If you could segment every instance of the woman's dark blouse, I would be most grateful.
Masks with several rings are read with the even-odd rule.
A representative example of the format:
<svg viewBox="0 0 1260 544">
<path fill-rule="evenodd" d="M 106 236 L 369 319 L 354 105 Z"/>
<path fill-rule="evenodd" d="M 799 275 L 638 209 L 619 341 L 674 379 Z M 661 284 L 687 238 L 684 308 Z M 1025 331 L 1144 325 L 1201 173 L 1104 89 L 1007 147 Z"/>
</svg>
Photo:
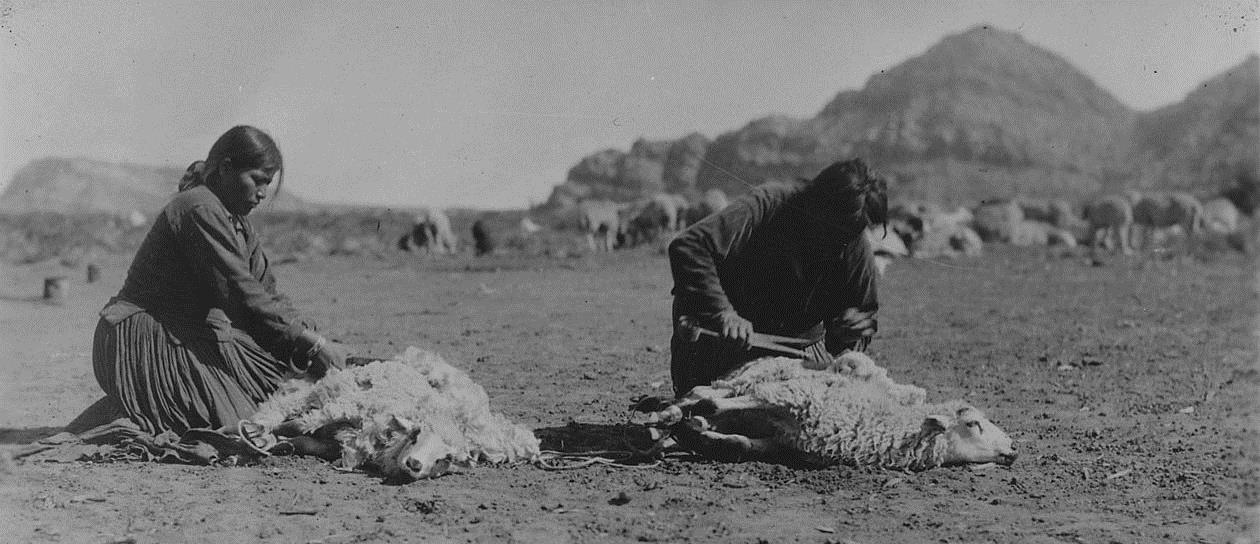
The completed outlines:
<svg viewBox="0 0 1260 544">
<path fill-rule="evenodd" d="M 847 334 L 842 316 L 846 309 L 855 308 L 872 318 L 878 309 L 874 263 L 871 248 L 861 232 L 844 240 L 825 240 L 828 231 L 821 228 L 802 199 L 811 196 L 796 185 L 760 186 L 719 212 L 703 219 L 679 235 L 669 246 L 676 314 L 710 317 L 731 309 L 750 321 L 758 332 L 805 337 L 819 337 L 825 328 L 829 349 L 841 343 L 839 337 Z"/>
<path fill-rule="evenodd" d="M 274 279 L 269 270 L 267 259 L 247 218 L 232 215 L 213 192 L 203 185 L 177 193 L 157 218 L 134 258 L 121 291 L 101 313 L 114 324 L 139 311 L 146 311 L 165 326 L 212 332 L 219 341 L 229 341 L 235 329 L 243 331 L 262 347 L 276 355 L 291 353 L 295 337 L 305 329 L 288 300 L 276 292 Z"/>
</svg>

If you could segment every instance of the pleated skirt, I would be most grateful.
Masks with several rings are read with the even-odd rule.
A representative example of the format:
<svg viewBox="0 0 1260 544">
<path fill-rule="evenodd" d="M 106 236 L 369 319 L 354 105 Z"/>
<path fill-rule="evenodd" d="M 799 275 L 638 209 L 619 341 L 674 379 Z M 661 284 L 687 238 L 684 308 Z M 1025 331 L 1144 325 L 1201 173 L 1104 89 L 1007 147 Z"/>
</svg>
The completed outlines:
<svg viewBox="0 0 1260 544">
<path fill-rule="evenodd" d="M 194 327 L 167 327 L 145 312 L 138 312 L 112 325 L 106 318 L 99 321 L 94 335 L 93 350 L 93 368 L 98 383 L 107 395 L 117 400 L 128 416 L 143 430 L 155 435 L 168 431 L 181 435 L 189 429 L 217 429 L 235 425 L 239 420 L 249 417 L 286 376 L 289 366 L 261 347 L 242 331 L 235 331 L 230 341 L 218 341 L 209 329 L 199 330 Z"/>
</svg>

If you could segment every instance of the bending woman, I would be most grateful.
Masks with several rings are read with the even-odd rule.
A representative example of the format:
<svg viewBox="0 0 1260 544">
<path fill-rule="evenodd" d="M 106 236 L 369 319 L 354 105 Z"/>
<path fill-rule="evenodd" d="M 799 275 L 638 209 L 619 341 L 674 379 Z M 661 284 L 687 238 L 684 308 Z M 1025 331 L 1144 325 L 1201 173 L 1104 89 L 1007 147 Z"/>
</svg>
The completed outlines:
<svg viewBox="0 0 1260 544">
<path fill-rule="evenodd" d="M 674 284 L 672 317 L 675 329 L 671 344 L 671 374 L 676 395 L 683 395 L 696 385 L 705 385 L 741 364 L 768 354 L 749 347 L 753 331 L 799 338 L 810 358 L 822 360 L 848 349 L 864 350 L 876 330 L 877 305 L 875 261 L 863 231 L 870 225 L 887 222 L 886 181 L 872 173 L 860 158 L 831 164 L 813 179 L 794 184 L 768 184 L 757 187 L 722 210 L 695 223 L 670 242 L 668 250 Z M 692 336 L 686 330 L 694 324 L 718 332 L 718 338 Z"/>
<path fill-rule="evenodd" d="M 93 367 L 98 384 L 142 430 L 156 435 L 166 431 L 182 434 L 190 429 L 220 429 L 251 415 L 290 371 L 320 374 L 331 367 L 342 367 L 345 357 L 342 348 L 328 342 L 296 314 L 288 300 L 276 291 L 274 277 L 247 215 L 265 199 L 272 185 L 279 187 L 284 165 L 278 146 L 267 133 L 250 126 L 235 126 L 218 138 L 205 160 L 191 164 L 176 194 L 157 217 L 134 258 L 121 291 L 101 311 L 93 342 Z"/>
</svg>

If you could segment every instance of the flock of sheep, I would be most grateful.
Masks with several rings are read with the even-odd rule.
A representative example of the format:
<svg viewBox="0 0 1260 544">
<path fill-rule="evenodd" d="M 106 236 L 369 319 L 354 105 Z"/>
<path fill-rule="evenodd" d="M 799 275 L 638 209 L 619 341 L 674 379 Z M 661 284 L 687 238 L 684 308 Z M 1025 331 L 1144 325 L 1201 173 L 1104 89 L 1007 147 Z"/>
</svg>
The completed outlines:
<svg viewBox="0 0 1260 544">
<path fill-rule="evenodd" d="M 931 257 L 946 255 L 979 253 L 983 243 L 993 242 L 1024 246 L 1051 246 L 1074 247 L 1087 244 L 1093 251 L 1103 248 L 1128 254 L 1153 248 L 1170 239 L 1183 239 L 1187 245 L 1203 234 L 1229 236 L 1238 233 L 1242 226 L 1242 216 L 1230 199 L 1218 198 L 1202 203 L 1195 196 L 1182 192 L 1142 192 L 1130 190 L 1120 194 L 1104 195 L 1079 207 L 1064 199 L 1015 198 L 1011 200 L 984 202 L 973 208 L 959 207 L 951 212 L 931 203 L 908 203 L 895 206 L 890 212 L 889 230 L 897 234 L 896 239 L 889 241 L 887 236 L 878 236 L 877 250 L 889 255 Z"/>
<path fill-rule="evenodd" d="M 977 205 L 948 208 L 932 201 L 905 201 L 892 204 L 887 225 L 879 225 L 867 232 L 882 270 L 895 257 L 933 258 L 980 254 L 986 242 L 1026 246 L 1090 247 L 1092 252 L 1102 248 L 1127 254 L 1162 246 L 1166 241 L 1180 239 L 1189 244 L 1202 235 L 1229 237 L 1242 234 L 1247 220 L 1232 202 L 1222 196 L 1203 202 L 1186 192 L 1142 192 L 1130 190 L 1077 204 L 1061 198 L 1046 199 L 1022 197 L 981 202 Z M 580 233 L 590 253 L 661 243 L 695 222 L 727 206 L 730 201 L 722 191 L 715 189 L 691 198 L 663 192 L 626 203 L 597 198 L 579 201 L 535 221 L 527 217 L 520 222 L 521 236 L 530 236 L 543 228 L 539 223 Z M 428 209 L 417 215 L 412 229 L 399 240 L 399 249 L 423 249 L 435 254 L 455 254 L 459 237 L 451 230 L 451 222 L 440 209 Z M 480 219 L 472 224 L 472 236 L 478 256 L 495 250 L 494 232 Z M 1245 237 L 1237 237 L 1228 243 L 1245 251 Z"/>
<path fill-rule="evenodd" d="M 581 234 L 591 252 L 602 252 L 652 243 L 676 233 L 686 226 L 727 206 L 729 202 L 723 191 L 712 189 L 693 201 L 676 194 L 660 193 L 634 201 L 621 203 L 602 199 L 584 200 L 554 213 L 551 220 L 541 219 L 537 222 L 527 217 L 520 221 L 520 235 L 529 236 L 544 228 L 538 223 L 549 224 L 559 229 L 575 230 Z M 433 254 L 452 254 L 457 252 L 458 237 L 451 227 L 451 220 L 441 209 L 429 208 L 421 211 L 416 215 L 411 229 L 398 240 L 398 248 L 405 250 L 421 250 Z M 475 253 L 480 256 L 493 252 L 498 244 L 493 231 L 484 220 L 477 220 L 470 226 Z"/>
</svg>

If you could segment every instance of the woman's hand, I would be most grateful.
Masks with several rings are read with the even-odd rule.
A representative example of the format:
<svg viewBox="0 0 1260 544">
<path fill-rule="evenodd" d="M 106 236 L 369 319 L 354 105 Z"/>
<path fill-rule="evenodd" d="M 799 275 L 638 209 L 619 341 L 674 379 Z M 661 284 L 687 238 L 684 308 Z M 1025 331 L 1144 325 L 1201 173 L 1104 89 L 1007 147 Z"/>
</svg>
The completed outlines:
<svg viewBox="0 0 1260 544">
<path fill-rule="evenodd" d="M 721 313 L 716 316 L 716 325 L 717 331 L 723 339 L 734 343 L 744 350 L 750 349 L 751 345 L 751 338 L 753 331 L 753 326 L 751 322 L 739 315 L 733 310 L 728 310 Z"/>
<path fill-rule="evenodd" d="M 851 349 L 859 351 L 863 351 L 877 331 L 877 320 L 873 311 L 865 312 L 861 311 L 856 308 L 848 308 L 843 312 L 842 316 L 833 320 L 828 326 L 828 349 L 838 354 L 836 350 Z"/>
<path fill-rule="evenodd" d="M 861 311 L 856 308 L 846 308 L 841 316 L 840 321 L 843 325 L 845 336 L 856 339 L 869 338 L 873 336 L 877 330 L 877 321 L 876 323 L 874 312 L 865 312 Z"/>
<path fill-rule="evenodd" d="M 344 369 L 347 355 L 346 347 L 340 344 L 333 342 L 326 342 L 322 347 L 310 360 L 312 372 L 319 376 L 326 374 L 329 369 Z"/>
<path fill-rule="evenodd" d="M 310 330 L 305 330 L 297 340 L 297 351 L 294 357 L 295 368 L 318 378 L 326 374 L 330 368 L 344 369 L 347 352 L 344 346 L 329 341 L 322 336 Z"/>
</svg>

